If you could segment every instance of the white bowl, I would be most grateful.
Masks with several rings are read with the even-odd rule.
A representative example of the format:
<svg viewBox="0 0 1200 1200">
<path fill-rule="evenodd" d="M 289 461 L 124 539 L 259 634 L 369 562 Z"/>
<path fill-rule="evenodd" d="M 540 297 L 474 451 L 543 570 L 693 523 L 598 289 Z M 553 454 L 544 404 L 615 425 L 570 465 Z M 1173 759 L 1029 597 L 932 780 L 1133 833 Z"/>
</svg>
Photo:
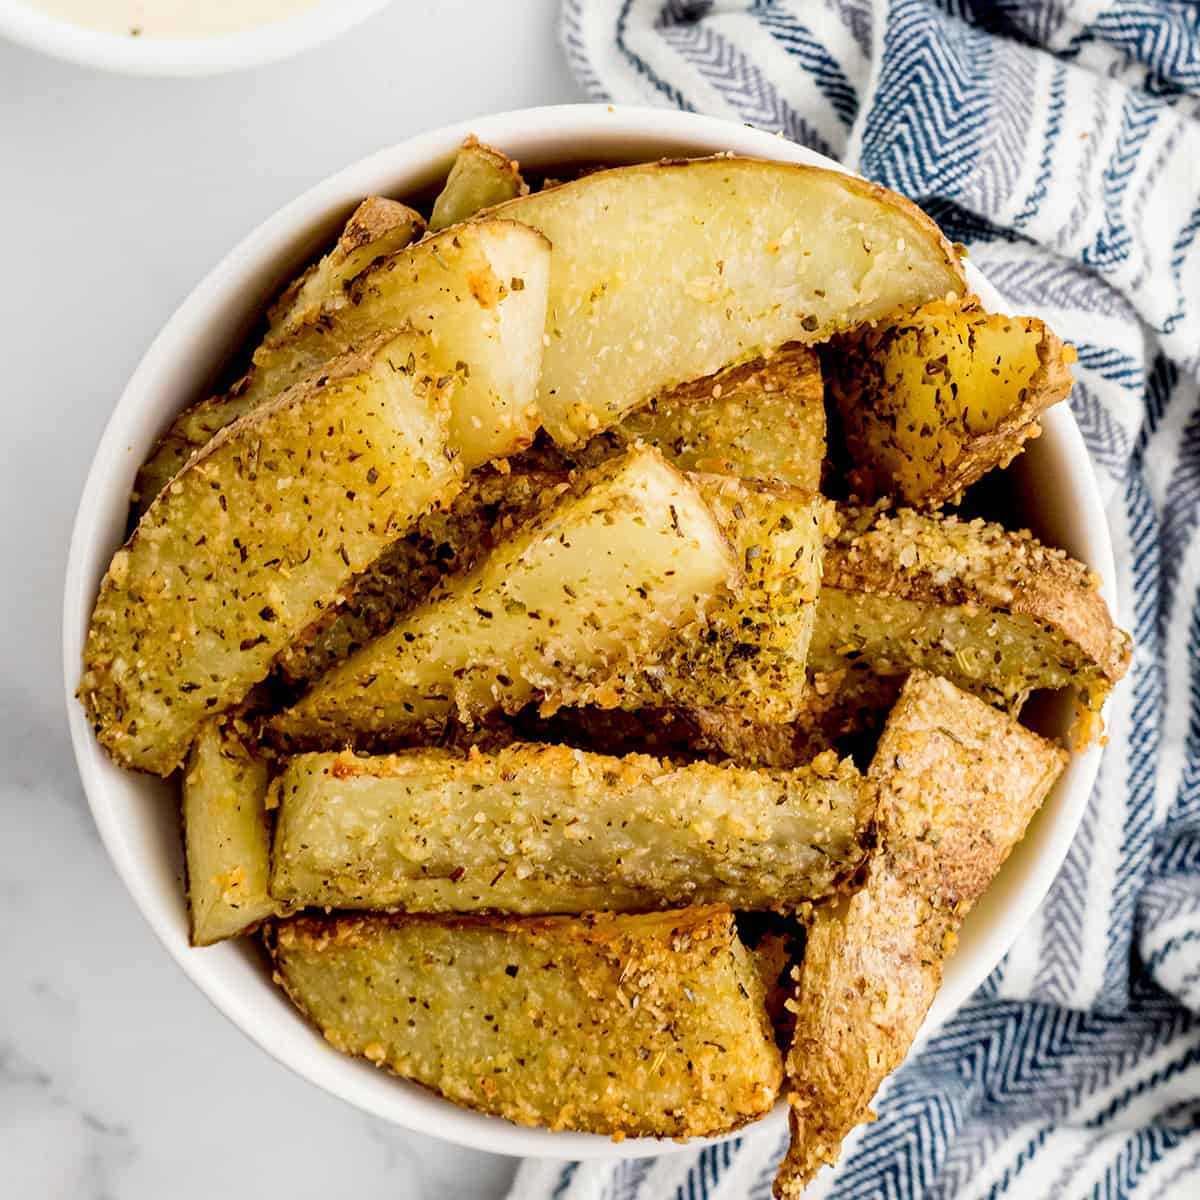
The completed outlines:
<svg viewBox="0 0 1200 1200">
<path fill-rule="evenodd" d="M 86 793 L 101 835 L 121 877 L 162 942 L 188 975 L 231 1020 L 277 1059 L 326 1090 L 385 1120 L 492 1152 L 569 1158 L 658 1154 L 677 1148 L 675 1143 L 633 1138 L 617 1145 L 600 1136 L 530 1129 L 461 1109 L 423 1089 L 333 1051 L 273 985 L 258 945 L 230 942 L 199 950 L 188 945 L 175 784 L 122 771 L 105 758 L 74 696 L 86 626 L 100 580 L 124 533 L 128 497 L 137 467 L 170 418 L 204 391 L 274 292 L 331 237 L 357 201 L 373 192 L 404 198 L 427 192 L 443 177 L 457 146 L 469 132 L 504 149 L 530 168 L 584 161 L 626 162 L 723 151 L 833 167 L 837 164 L 775 136 L 720 120 L 673 111 L 580 105 L 533 109 L 492 116 L 422 135 L 353 164 L 302 195 L 255 230 L 207 275 L 162 329 L 134 374 L 105 429 L 82 496 L 69 554 L 64 613 L 65 680 L 73 741 Z M 981 983 L 1016 939 L 1057 873 L 1079 823 L 1098 767 L 1099 749 L 1074 757 L 1033 825 L 965 926 L 925 1030 L 943 1022 Z M 1097 487 L 1079 430 L 1063 404 L 1045 417 L 1043 434 L 1021 458 L 1013 504 L 1039 535 L 1090 565 L 1110 584 L 1105 597 L 1114 604 L 1112 549 Z M 1000 297 L 970 265 L 967 276 L 987 307 L 1002 308 Z M 1064 729 L 1066 704 L 1049 718 Z M 781 1106 L 766 1120 L 782 1120 Z"/>
<path fill-rule="evenodd" d="M 278 21 L 229 34 L 188 38 L 134 37 L 86 28 L 37 9 L 25 0 L 0 0 L 0 35 L 27 47 L 66 61 L 123 74 L 154 76 L 193 76 L 212 75 L 285 59 L 325 42 L 350 29 L 384 6 L 389 0 L 323 0 L 310 9 Z"/>
</svg>

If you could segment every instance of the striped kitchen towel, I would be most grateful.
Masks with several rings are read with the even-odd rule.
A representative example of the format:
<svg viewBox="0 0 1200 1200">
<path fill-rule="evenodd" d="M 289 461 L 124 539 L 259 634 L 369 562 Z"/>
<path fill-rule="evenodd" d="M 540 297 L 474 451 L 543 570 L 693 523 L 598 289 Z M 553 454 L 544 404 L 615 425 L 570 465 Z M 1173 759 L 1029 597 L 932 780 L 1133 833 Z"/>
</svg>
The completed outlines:
<svg viewBox="0 0 1200 1200">
<path fill-rule="evenodd" d="M 1080 353 L 1071 403 L 1096 465 L 1116 546 L 1121 618 L 1137 640 L 1131 677 L 1115 696 L 1101 776 L 1067 862 L 1036 918 L 979 993 L 884 1086 L 877 1123 L 855 1133 L 839 1163 L 810 1186 L 813 1198 L 1165 1197 L 1200 1200 L 1200 235 L 1200 3 L 1189 0 L 564 0 L 562 38 L 577 78 L 595 100 L 676 106 L 780 131 L 919 201 L 1019 310 L 1041 313 Z M 649 1161 L 522 1164 L 512 1194 L 515 1200 L 737 1200 L 767 1196 L 785 1136 L 775 1124 L 726 1144 Z"/>
</svg>

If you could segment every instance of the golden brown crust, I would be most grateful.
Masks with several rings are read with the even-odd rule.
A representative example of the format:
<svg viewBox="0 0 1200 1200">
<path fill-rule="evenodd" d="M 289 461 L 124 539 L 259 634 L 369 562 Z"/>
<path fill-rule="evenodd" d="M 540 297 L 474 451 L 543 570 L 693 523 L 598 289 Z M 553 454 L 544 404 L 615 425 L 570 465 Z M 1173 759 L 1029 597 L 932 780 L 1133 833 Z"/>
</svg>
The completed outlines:
<svg viewBox="0 0 1200 1200">
<path fill-rule="evenodd" d="M 683 384 L 627 415 L 609 436 L 623 442 L 642 440 L 654 445 L 681 469 L 780 482 L 815 491 L 819 489 L 825 446 L 824 390 L 818 356 L 810 346 L 788 345 L 771 354 Z"/>
<path fill-rule="evenodd" d="M 829 753 L 787 772 L 697 762 L 682 766 L 644 755 L 604 756 L 557 745 L 515 744 L 493 751 L 453 755 L 440 750 L 417 750 L 394 756 L 362 757 L 344 753 L 305 755 L 288 761 L 274 785 L 277 813 L 271 893 L 300 907 L 428 912 L 494 910 L 525 914 L 656 910 L 692 904 L 723 903 L 741 910 L 791 910 L 832 893 L 859 869 L 869 848 L 876 789 L 850 764 Z"/>
<path fill-rule="evenodd" d="M 267 313 L 272 337 L 312 315 L 307 311 L 319 306 L 328 296 L 329 287 L 340 285 L 368 266 L 372 257 L 359 254 L 348 272 L 340 269 L 358 252 L 374 243 L 380 253 L 392 252 L 424 232 L 424 221 L 417 212 L 397 201 L 375 196 L 366 198 L 353 212 L 329 256 L 311 265 L 286 288 Z M 139 470 L 131 500 L 133 520 L 139 520 L 156 496 L 211 436 L 248 412 L 252 406 L 252 399 L 242 397 L 249 383 L 245 377 L 225 394 L 210 397 L 188 407 L 172 421 Z"/>
<path fill-rule="evenodd" d="M 105 574 L 89 625 L 79 694 L 103 747 L 122 765 L 166 775 L 180 765 L 201 722 L 240 703 L 268 673 L 271 661 L 316 614 L 335 602 L 347 580 L 370 563 L 427 508 L 450 499 L 461 487 L 461 470 L 445 453 L 449 395 L 425 369 L 427 340 L 404 334 L 394 339 L 381 334 L 369 350 L 303 382 L 215 436 L 158 497 Z M 323 454 L 313 454 L 313 443 L 327 438 L 334 427 L 340 434 Z M 396 372 L 394 355 L 413 362 L 412 372 Z"/>
<path fill-rule="evenodd" d="M 781 1077 L 780 1058 L 767 1020 L 761 982 L 727 909 L 715 907 L 648 915 L 571 918 L 395 917 L 302 918 L 280 925 L 268 939 L 280 984 L 334 1046 L 423 1084 L 458 1103 L 517 1122 L 613 1135 L 703 1136 L 726 1132 L 764 1114 L 774 1102 Z"/>
<path fill-rule="evenodd" d="M 364 256 L 361 273 L 350 273 L 351 296 L 334 270 L 336 286 L 317 305 L 307 304 L 255 350 L 253 367 L 223 395 L 207 398 L 187 408 L 172 421 L 141 470 L 134 490 L 132 514 L 136 520 L 192 454 L 220 429 L 382 329 L 407 327 L 418 322 L 425 333 L 439 323 L 440 372 L 458 383 L 451 419 L 452 446 L 473 467 L 527 445 L 536 426 L 531 361 L 540 351 L 543 321 L 544 271 L 548 269 L 549 246 L 541 236 L 513 222 L 485 222 L 463 229 L 448 231 L 389 252 L 379 264 L 362 245 L 351 254 Z M 490 294 L 488 319 L 480 322 L 482 304 L 472 294 L 472 284 Z M 446 328 L 454 328 L 454 351 L 447 349 Z"/>
<path fill-rule="evenodd" d="M 907 682 L 885 726 L 869 774 L 881 787 L 879 822 L 890 870 L 901 880 L 926 895 L 937 908 L 965 915 L 996 874 L 1068 761 L 1067 753 L 977 698 L 964 693 L 944 679 L 915 671 Z"/>
<path fill-rule="evenodd" d="M 880 785 L 879 849 L 869 865 L 866 883 L 844 906 L 822 910 L 813 924 L 798 977 L 795 1038 L 786 1062 L 792 1141 L 775 1183 L 776 1196 L 792 1200 L 823 1164 L 834 1161 L 847 1132 L 870 1116 L 870 1101 L 883 1080 L 904 1059 L 935 994 L 960 922 L 1003 864 L 1066 763 L 1066 753 L 945 680 L 917 671 L 909 677 L 887 722 L 869 774 Z"/>
<path fill-rule="evenodd" d="M 470 572 L 445 580 L 438 590 L 384 634 L 323 677 L 307 695 L 272 721 L 271 736 L 292 747 L 328 749 L 406 730 L 439 729 L 454 715 L 468 723 L 502 711 L 515 712 L 535 700 L 551 710 L 595 689 L 597 683 L 638 670 L 679 629 L 740 585 L 742 572 L 721 527 L 696 488 L 651 448 L 642 446 L 578 479 L 577 488 L 503 541 Z"/>
<path fill-rule="evenodd" d="M 1061 550 L 1042 545 L 1027 530 L 1010 531 L 997 524 L 942 515 L 923 514 L 907 508 L 891 509 L 885 504 L 874 507 L 841 506 L 842 531 L 827 545 L 823 585 L 827 589 L 889 597 L 930 605 L 985 609 L 1025 618 L 1058 637 L 1077 658 L 1080 691 L 1095 690 L 1099 701 L 1127 670 L 1131 652 L 1130 637 L 1115 626 L 1094 573 Z"/>
<path fill-rule="evenodd" d="M 842 416 L 848 449 L 859 469 L 855 477 L 860 495 L 889 492 L 920 508 L 934 508 L 955 500 L 964 489 L 994 467 L 1007 465 L 1040 430 L 1039 416 L 1070 393 L 1074 355 L 1040 319 L 985 313 L 973 298 L 965 301 L 934 300 L 909 312 L 862 327 L 838 338 L 830 359 L 829 390 Z"/>
</svg>

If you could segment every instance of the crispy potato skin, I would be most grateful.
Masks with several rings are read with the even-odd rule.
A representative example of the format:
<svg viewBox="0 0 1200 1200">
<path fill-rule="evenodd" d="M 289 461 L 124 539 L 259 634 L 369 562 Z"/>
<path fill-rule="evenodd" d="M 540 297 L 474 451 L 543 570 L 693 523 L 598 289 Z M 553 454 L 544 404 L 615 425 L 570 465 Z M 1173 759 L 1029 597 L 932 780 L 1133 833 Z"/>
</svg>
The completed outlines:
<svg viewBox="0 0 1200 1200">
<path fill-rule="evenodd" d="M 469 723 L 498 711 L 514 712 L 530 702 L 567 703 L 628 666 L 637 665 L 740 580 L 740 569 L 718 524 L 697 490 L 653 449 L 644 446 L 579 477 L 572 491 L 502 543 L 472 571 L 446 580 L 428 601 L 321 679 L 310 692 L 271 723 L 271 734 L 284 747 L 333 750 L 348 743 L 369 745 L 422 729 L 435 735 L 454 716 Z"/>
<path fill-rule="evenodd" d="M 959 257 L 930 219 L 908 201 L 876 185 L 819 168 L 730 157 L 605 169 L 499 206 L 488 215 L 525 222 L 545 234 L 554 246 L 547 318 L 547 339 L 539 397 L 547 430 L 558 444 L 571 447 L 620 421 L 626 413 L 677 385 L 792 341 L 810 344 L 904 306 L 967 291 Z"/>
<path fill-rule="evenodd" d="M 501 152 L 471 136 L 465 140 L 452 165 L 443 189 L 435 201 L 430 220 L 430 229 L 436 231 L 475 216 L 481 211 L 523 194 L 528 190 L 520 174 L 519 165 Z"/>
<path fill-rule="evenodd" d="M 792 1142 L 775 1182 L 776 1196 L 794 1199 L 822 1165 L 835 1160 L 845 1134 L 870 1116 L 870 1101 L 884 1078 L 904 1059 L 940 983 L 944 958 L 953 951 L 956 929 L 1010 854 L 1066 763 L 1066 753 L 945 680 L 916 671 L 909 678 L 886 725 L 869 774 L 880 785 L 879 850 L 869 863 L 866 885 L 847 902 L 821 911 L 810 929 L 795 1000 L 796 1028 L 786 1063 Z"/>
<path fill-rule="evenodd" d="M 266 762 L 252 754 L 235 731 L 212 719 L 202 727 L 191 750 L 183 777 L 183 812 L 191 941 L 199 947 L 248 932 L 263 920 L 278 913 L 280 906 L 268 895 L 270 834 L 265 805 L 268 783 Z"/>
<path fill-rule="evenodd" d="M 269 311 L 269 337 L 280 337 L 314 317 L 317 310 L 339 290 L 345 288 L 379 256 L 389 254 L 412 242 L 424 232 L 424 221 L 414 210 L 393 200 L 375 196 L 365 199 L 350 217 L 333 250 L 290 284 Z M 173 421 L 139 471 L 132 498 L 133 520 L 138 520 L 162 490 L 187 462 L 215 433 L 249 410 L 234 396 L 217 396 L 187 409 Z"/>
<path fill-rule="evenodd" d="M 899 496 L 906 504 L 929 509 L 956 500 L 964 489 L 994 467 L 1008 464 L 1040 430 L 1038 419 L 1046 409 L 1064 399 L 1071 389 L 1074 354 L 1039 319 L 986 313 L 974 302 L 933 301 L 901 317 L 867 325 L 839 337 L 829 359 L 829 391 L 840 412 L 850 453 L 859 468 L 859 494 L 871 494 L 872 488 Z"/>
<path fill-rule="evenodd" d="M 1131 652 L 1129 636 L 1114 625 L 1093 573 L 1060 550 L 1043 546 L 1026 531 L 1010 531 L 994 523 L 877 507 L 840 506 L 841 531 L 826 547 L 822 594 L 817 609 L 809 660 L 812 670 L 831 674 L 866 665 L 879 674 L 903 674 L 915 666 L 931 670 L 1005 707 L 1018 709 L 1030 690 L 1074 686 L 1084 708 L 1096 713 L 1127 668 Z"/>
<path fill-rule="evenodd" d="M 268 338 L 283 337 L 314 317 L 326 303 L 351 287 L 355 279 L 377 259 L 404 248 L 426 232 L 425 222 L 418 212 L 399 202 L 379 196 L 371 196 L 362 201 L 351 216 L 331 253 L 312 265 L 287 288 L 268 312 Z"/>
<path fill-rule="evenodd" d="M 121 765 L 165 775 L 180 765 L 201 722 L 236 705 L 267 675 L 272 659 L 318 613 L 336 603 L 342 587 L 410 526 L 420 512 L 457 494 L 462 471 L 445 453 L 450 387 L 425 371 L 423 338 L 379 336 L 369 347 L 288 391 L 215 437 L 158 498 L 111 564 L 101 586 L 87 636 L 79 695 L 105 749 Z"/>
<path fill-rule="evenodd" d="M 765 1014 L 762 984 L 725 908 L 692 908 L 663 914 L 577 918 L 364 917 L 302 918 L 279 925 L 269 941 L 279 982 L 332 1045 L 425 1085 L 457 1103 L 523 1124 L 623 1136 L 691 1137 L 725 1133 L 768 1111 L 778 1092 L 782 1066 Z"/>
<path fill-rule="evenodd" d="M 426 912 L 491 910 L 530 914 L 648 910 L 688 904 L 723 903 L 739 909 L 793 911 L 803 902 L 828 895 L 859 868 L 867 853 L 875 791 L 850 764 L 828 754 L 795 771 L 767 771 L 701 763 L 679 766 L 651 757 L 588 754 L 562 745 L 516 745 L 490 753 L 453 754 L 431 749 L 372 759 L 347 753 L 306 755 L 290 760 L 273 786 L 278 811 L 271 891 L 294 906 Z"/>
</svg>

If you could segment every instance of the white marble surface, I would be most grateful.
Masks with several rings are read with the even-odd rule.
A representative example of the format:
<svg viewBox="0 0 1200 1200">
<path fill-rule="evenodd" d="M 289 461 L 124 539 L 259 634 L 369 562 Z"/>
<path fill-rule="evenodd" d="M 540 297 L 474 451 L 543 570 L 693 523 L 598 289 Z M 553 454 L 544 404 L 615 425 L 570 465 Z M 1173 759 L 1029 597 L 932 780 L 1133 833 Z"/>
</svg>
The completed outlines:
<svg viewBox="0 0 1200 1200">
<path fill-rule="evenodd" d="M 298 1079 L 243 1038 L 189 983 L 158 945 L 109 865 L 85 807 L 65 729 L 59 644 L 60 594 L 69 529 L 86 469 L 111 406 L 153 334 L 199 277 L 245 232 L 301 189 L 348 161 L 424 129 L 493 110 L 581 99 L 563 64 L 555 36 L 556 0 L 440 0 L 425 4 L 401 1 L 340 41 L 294 62 L 210 81 L 141 81 L 90 73 L 0 43 L 0 270 L 0 394 L 6 430 L 0 444 L 0 855 L 0 1197 L 25 1200 L 206 1200 L 218 1197 L 486 1198 L 503 1196 L 516 1164 L 393 1128 L 357 1112 Z"/>
</svg>

